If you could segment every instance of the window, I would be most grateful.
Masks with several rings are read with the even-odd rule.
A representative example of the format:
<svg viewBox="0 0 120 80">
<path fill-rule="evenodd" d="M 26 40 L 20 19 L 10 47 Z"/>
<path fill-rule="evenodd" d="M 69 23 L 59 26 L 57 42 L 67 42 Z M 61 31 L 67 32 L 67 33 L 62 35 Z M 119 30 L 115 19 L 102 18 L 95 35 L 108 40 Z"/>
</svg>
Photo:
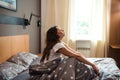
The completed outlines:
<svg viewBox="0 0 120 80">
<path fill-rule="evenodd" d="M 90 21 L 92 10 L 91 11 L 92 7 L 92 1 L 90 0 L 72 0 L 71 5 L 70 16 L 71 14 L 70 25 L 70 37 L 71 39 L 80 40 L 89 40 L 90 38 L 90 23 L 91 19 Z"/>
</svg>

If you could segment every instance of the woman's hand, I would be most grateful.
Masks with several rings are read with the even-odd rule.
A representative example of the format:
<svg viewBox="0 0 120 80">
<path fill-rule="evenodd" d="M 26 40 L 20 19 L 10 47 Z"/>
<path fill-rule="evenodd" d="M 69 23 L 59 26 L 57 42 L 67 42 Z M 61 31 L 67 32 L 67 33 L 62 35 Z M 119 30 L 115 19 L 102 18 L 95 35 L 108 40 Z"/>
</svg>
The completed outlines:
<svg viewBox="0 0 120 80">
<path fill-rule="evenodd" d="M 99 69 L 94 63 L 92 66 L 96 74 L 99 75 Z"/>
</svg>

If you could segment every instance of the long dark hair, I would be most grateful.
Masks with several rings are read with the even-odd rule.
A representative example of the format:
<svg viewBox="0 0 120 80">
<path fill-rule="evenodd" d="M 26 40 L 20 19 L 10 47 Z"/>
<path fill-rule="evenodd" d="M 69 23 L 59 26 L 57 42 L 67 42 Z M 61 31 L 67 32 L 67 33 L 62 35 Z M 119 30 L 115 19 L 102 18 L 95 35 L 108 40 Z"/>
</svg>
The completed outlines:
<svg viewBox="0 0 120 80">
<path fill-rule="evenodd" d="M 57 26 L 55 26 L 51 27 L 47 32 L 46 37 L 46 47 L 44 48 L 43 55 L 41 59 L 41 63 L 42 62 L 46 59 L 48 60 L 49 59 L 50 51 L 53 47 L 59 40 L 59 36 L 57 34 Z"/>
</svg>

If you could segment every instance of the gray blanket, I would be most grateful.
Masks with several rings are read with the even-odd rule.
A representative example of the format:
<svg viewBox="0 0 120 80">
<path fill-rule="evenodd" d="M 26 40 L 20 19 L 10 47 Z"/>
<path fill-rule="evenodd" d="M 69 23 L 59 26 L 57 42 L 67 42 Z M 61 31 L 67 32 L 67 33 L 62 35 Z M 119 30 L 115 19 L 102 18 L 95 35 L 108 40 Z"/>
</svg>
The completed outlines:
<svg viewBox="0 0 120 80">
<path fill-rule="evenodd" d="M 37 67 L 33 66 L 36 68 L 30 67 L 31 69 L 30 68 L 30 73 L 32 73 L 31 76 L 30 80 L 92 80 L 96 78 L 97 76 L 94 71 L 93 71 L 91 67 L 89 67 L 85 64 L 81 62 L 74 58 L 66 58 L 62 60 L 61 60 L 56 59 L 56 60 L 51 61 L 44 64 L 39 65 L 39 67 L 37 64 Z M 39 74 L 33 74 L 36 73 L 37 72 Z M 57 66 L 52 66 L 55 65 Z M 44 68 L 41 67 L 43 66 Z M 33 68 L 34 70 L 32 70 Z M 31 72 L 33 71 L 33 73 Z M 36 72 L 35 71 L 36 69 Z"/>
</svg>

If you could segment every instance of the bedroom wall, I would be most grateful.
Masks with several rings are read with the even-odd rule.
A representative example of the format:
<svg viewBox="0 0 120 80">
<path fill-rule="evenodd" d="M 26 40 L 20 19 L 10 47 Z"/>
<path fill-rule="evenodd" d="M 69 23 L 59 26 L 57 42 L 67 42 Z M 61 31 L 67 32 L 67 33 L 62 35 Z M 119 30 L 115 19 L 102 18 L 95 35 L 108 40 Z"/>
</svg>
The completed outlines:
<svg viewBox="0 0 120 80">
<path fill-rule="evenodd" d="M 111 7 L 111 17 L 110 22 L 111 20 L 110 25 L 110 37 L 109 35 L 110 39 L 109 43 L 110 41 L 110 44 L 108 53 L 108 57 L 114 58 L 116 62 L 118 67 L 120 68 L 120 53 L 119 55 L 120 51 L 120 0 L 112 0 Z"/>
<path fill-rule="evenodd" d="M 111 20 L 110 24 L 111 22 L 110 27 L 110 44 L 114 45 L 119 44 L 120 44 L 120 0 L 112 0 L 111 4 L 112 2 L 111 7 L 111 17 L 110 22 Z"/>
<path fill-rule="evenodd" d="M 30 38 L 30 52 L 35 53 L 35 54 L 40 52 L 41 48 L 40 47 L 41 40 L 40 38 L 41 34 L 40 29 L 41 28 L 37 27 L 37 22 L 38 18 L 34 17 L 32 17 L 31 24 L 32 25 L 28 25 L 26 29 L 25 28 L 24 30 L 22 25 L 14 25 L 0 24 L 0 36 L 7 36 L 18 35 L 29 34 Z M 41 8 L 40 1 L 42 0 L 17 0 L 17 9 L 16 13 L 15 11 L 8 10 L 3 8 L 0 8 L 0 14 L 5 14 L 10 16 L 21 17 L 19 18 L 24 18 L 25 15 L 25 18 L 29 19 L 31 12 L 33 12 L 35 14 L 40 15 L 40 11 L 41 13 L 40 8 L 41 10 L 40 6 Z"/>
</svg>

